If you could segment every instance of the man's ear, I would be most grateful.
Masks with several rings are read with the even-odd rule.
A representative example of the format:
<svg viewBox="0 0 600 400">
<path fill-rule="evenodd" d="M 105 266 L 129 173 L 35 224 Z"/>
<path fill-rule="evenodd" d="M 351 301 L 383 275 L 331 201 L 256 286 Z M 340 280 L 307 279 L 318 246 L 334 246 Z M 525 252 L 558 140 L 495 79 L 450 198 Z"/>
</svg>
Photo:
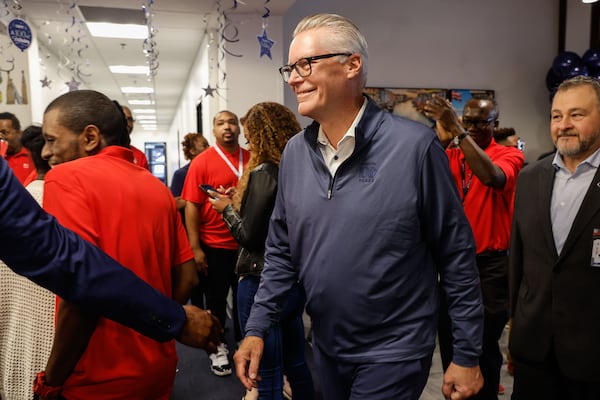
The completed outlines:
<svg viewBox="0 0 600 400">
<path fill-rule="evenodd" d="M 98 127 L 94 125 L 87 125 L 82 132 L 81 136 L 83 143 L 84 150 L 89 154 L 95 154 L 99 152 L 101 148 L 101 141 L 102 139 Z"/>
<path fill-rule="evenodd" d="M 362 69 L 362 57 L 358 54 L 354 54 L 350 55 L 347 63 L 346 63 L 348 75 L 349 78 L 353 78 L 357 76 L 361 73 Z"/>
</svg>

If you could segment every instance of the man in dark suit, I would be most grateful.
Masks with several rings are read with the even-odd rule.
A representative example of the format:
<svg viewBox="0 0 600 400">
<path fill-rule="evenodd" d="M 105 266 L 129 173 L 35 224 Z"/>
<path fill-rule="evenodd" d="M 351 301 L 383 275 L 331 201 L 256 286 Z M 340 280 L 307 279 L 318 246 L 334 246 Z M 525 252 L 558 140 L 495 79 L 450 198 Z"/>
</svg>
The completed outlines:
<svg viewBox="0 0 600 400">
<path fill-rule="evenodd" d="M 553 100 L 551 115 L 551 137 L 558 151 L 554 157 L 547 157 L 524 169 L 518 178 L 510 251 L 509 282 L 512 328 L 509 347 L 513 360 L 515 374 L 513 400 L 530 399 L 561 399 L 584 400 L 599 399 L 600 392 L 600 169 L 600 81 L 587 77 L 576 77 L 563 82 L 559 87 Z"/>
</svg>

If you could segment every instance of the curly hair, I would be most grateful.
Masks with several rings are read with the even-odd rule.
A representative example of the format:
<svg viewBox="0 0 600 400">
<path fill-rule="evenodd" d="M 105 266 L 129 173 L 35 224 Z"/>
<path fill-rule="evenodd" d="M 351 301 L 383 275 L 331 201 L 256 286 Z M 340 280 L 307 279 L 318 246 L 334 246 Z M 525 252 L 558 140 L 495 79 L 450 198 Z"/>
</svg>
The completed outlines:
<svg viewBox="0 0 600 400">
<path fill-rule="evenodd" d="M 196 151 L 198 144 L 202 144 L 203 149 L 209 148 L 209 144 L 206 138 L 202 134 L 193 132 L 185 135 L 181 143 L 184 156 L 186 160 L 191 160 L 200 153 Z"/>
<path fill-rule="evenodd" d="M 236 192 L 233 198 L 234 207 L 239 210 L 244 193 L 247 187 L 251 171 L 259 165 L 265 162 L 271 162 L 278 165 L 284 148 L 290 138 L 301 130 L 295 115 L 290 109 L 280 104 L 272 102 L 262 102 L 253 106 L 240 120 L 245 132 L 251 155 L 243 174 L 238 184 Z"/>
</svg>

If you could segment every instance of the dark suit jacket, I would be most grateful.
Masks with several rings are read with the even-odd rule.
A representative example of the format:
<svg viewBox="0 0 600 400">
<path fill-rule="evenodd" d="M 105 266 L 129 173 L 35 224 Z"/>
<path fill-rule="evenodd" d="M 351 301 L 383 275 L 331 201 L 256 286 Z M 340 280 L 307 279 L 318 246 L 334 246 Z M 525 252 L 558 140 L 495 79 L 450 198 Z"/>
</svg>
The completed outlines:
<svg viewBox="0 0 600 400">
<path fill-rule="evenodd" d="M 600 168 L 596 173 L 575 219 L 560 255 L 555 248 L 551 224 L 550 208 L 555 172 L 550 156 L 522 170 L 518 180 L 515 201 L 515 210 L 511 238 L 509 276 L 510 306 L 512 321 L 512 328 L 509 347 L 515 357 L 534 362 L 543 361 L 548 354 L 553 343 L 558 362 L 562 370 L 569 378 L 600 383 L 600 268 L 591 266 L 593 229 L 600 228 Z"/>
<path fill-rule="evenodd" d="M 163 342 L 179 336 L 185 324 L 185 312 L 179 304 L 163 295 L 100 250 L 71 231 L 59 225 L 56 219 L 44 212 L 15 177 L 4 159 L 0 156 L 0 258 L 14 271 L 57 294 L 63 298 L 132 328 L 145 335 Z"/>
</svg>

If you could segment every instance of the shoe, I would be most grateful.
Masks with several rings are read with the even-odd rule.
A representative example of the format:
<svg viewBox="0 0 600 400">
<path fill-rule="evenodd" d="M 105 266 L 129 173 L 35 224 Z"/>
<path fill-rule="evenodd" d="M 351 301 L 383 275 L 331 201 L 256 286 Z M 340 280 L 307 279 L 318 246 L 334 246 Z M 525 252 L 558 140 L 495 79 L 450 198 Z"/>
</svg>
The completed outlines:
<svg viewBox="0 0 600 400">
<path fill-rule="evenodd" d="M 230 363 L 228 357 L 229 352 L 225 344 L 222 343 L 217 346 L 217 353 L 211 354 L 209 356 L 211 363 L 211 369 L 214 374 L 218 376 L 226 376 L 231 375 L 232 371 Z"/>
<path fill-rule="evenodd" d="M 499 384 L 498 391 L 498 395 L 502 395 L 505 394 L 505 389 L 503 385 L 501 384 Z"/>
</svg>

